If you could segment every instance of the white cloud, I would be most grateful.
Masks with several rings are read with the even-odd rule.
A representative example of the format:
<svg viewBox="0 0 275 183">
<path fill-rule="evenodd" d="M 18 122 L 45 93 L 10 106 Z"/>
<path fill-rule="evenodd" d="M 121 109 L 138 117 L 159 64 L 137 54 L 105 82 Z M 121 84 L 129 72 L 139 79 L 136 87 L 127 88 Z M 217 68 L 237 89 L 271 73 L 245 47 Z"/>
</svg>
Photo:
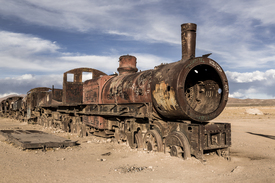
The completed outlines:
<svg viewBox="0 0 275 183">
<path fill-rule="evenodd" d="M 47 52 L 48 53 L 53 53 L 58 51 L 56 50 L 60 49 L 60 47 L 54 43 L 51 42 L 47 40 L 44 40 L 40 38 L 30 35 L 18 33 L 9 32 L 5 31 L 0 31 L 0 38 L 1 42 L 0 47 L 1 54 L 10 53 L 14 54 L 18 54 L 17 57 L 21 57 L 26 56 L 32 54 Z"/>
<path fill-rule="evenodd" d="M 162 63 L 170 63 L 175 61 L 173 59 L 173 61 L 169 59 L 160 57 L 154 55 L 146 54 L 136 53 L 131 54 L 137 57 L 137 68 L 140 70 L 145 70 L 154 69 L 154 67 L 160 65 Z"/>
<path fill-rule="evenodd" d="M 230 82 L 243 83 L 250 83 L 256 81 L 265 81 L 269 86 L 270 84 L 271 83 L 275 83 L 275 69 L 271 69 L 264 72 L 257 71 L 251 72 L 247 72 L 243 73 L 235 72 L 226 71 L 227 77 L 232 81 Z M 268 82 L 269 80 L 270 82 Z"/>
<path fill-rule="evenodd" d="M 0 31 L 0 41 L 1 39 L 0 48 L 0 62 L 2 68 L 10 68 L 20 70 L 26 69 L 27 70 L 33 70 L 42 71 L 49 70 L 50 65 L 49 62 L 51 55 L 57 55 L 59 54 L 58 50 L 61 48 L 57 44 L 50 42 L 52 41 L 42 39 L 32 35 L 26 34 L 16 33 L 4 31 Z M 52 61 L 57 60 L 55 57 Z"/>
<path fill-rule="evenodd" d="M 265 93 L 260 93 L 255 90 L 256 91 L 252 92 L 248 90 L 240 90 L 237 92 L 235 92 L 229 95 L 229 97 L 235 98 L 246 99 L 248 98 L 253 99 L 275 99 L 275 96 L 274 95 L 270 95 Z"/>
<path fill-rule="evenodd" d="M 255 98 L 262 99 L 275 98 L 275 69 L 271 69 L 264 72 L 256 71 L 252 72 L 248 72 L 242 73 L 226 71 L 227 77 L 228 78 L 230 87 L 229 86 L 230 93 L 230 97 L 241 98 Z"/>
<path fill-rule="evenodd" d="M 56 88 L 62 88 L 63 76 L 63 72 L 70 70 L 74 68 L 84 67 L 88 65 L 93 66 L 92 68 L 100 70 L 108 74 L 113 74 L 111 73 L 117 72 L 119 56 L 115 55 L 111 56 L 96 56 L 92 55 L 74 56 L 68 56 L 60 57 L 60 60 L 63 60 L 63 63 L 56 63 L 49 66 L 49 68 L 54 67 L 62 67 L 63 69 L 69 66 L 71 67 L 56 75 L 51 74 L 47 75 L 43 75 L 25 74 L 19 76 L 13 77 L 8 77 L 0 80 L 0 86 L 6 86 L 0 88 L 0 94 L 5 95 L 12 93 L 24 94 L 31 89 L 37 87 L 50 87 L 54 84 Z M 152 69 L 157 65 L 161 63 L 166 63 L 171 61 L 152 55 L 147 55 L 135 53 L 134 54 L 137 58 L 137 66 L 139 70 L 143 70 Z M 91 77 L 89 76 L 83 80 Z"/>
<path fill-rule="evenodd" d="M 83 67 L 86 65 L 90 65 L 91 68 L 98 69 L 107 74 L 111 74 L 115 72 L 117 72 L 117 68 L 119 67 L 119 63 L 118 63 L 120 55 L 103 56 L 89 55 L 84 55 L 74 56 L 70 55 L 72 56 L 64 56 L 60 58 L 66 63 L 70 62 L 77 63 L 78 67 Z M 145 70 L 152 69 L 156 66 L 162 63 L 168 63 L 172 62 L 171 60 L 163 58 L 148 54 L 135 53 L 131 53 L 130 55 L 134 55 L 137 59 L 137 68 L 140 70 Z"/>
<path fill-rule="evenodd" d="M 8 93 L 0 94 L 0 98 L 1 98 L 11 95 L 20 95 L 18 93 L 10 92 L 12 93 Z"/>
<path fill-rule="evenodd" d="M 118 62 L 120 55 L 114 54 L 107 56 L 89 55 L 85 55 L 77 53 L 63 53 L 59 51 L 60 47 L 50 41 L 46 40 L 30 35 L 1 31 L 0 34 L 1 43 L 0 46 L 0 57 L 1 67 L 8 69 L 24 70 L 34 72 L 41 72 L 63 73 L 74 68 L 84 67 L 88 67 L 97 69 L 107 73 L 108 74 L 115 72 L 118 66 Z M 138 58 L 138 66 L 140 70 L 151 69 L 163 62 L 170 62 L 168 59 L 168 61 L 163 58 L 148 54 L 136 53 L 132 53 Z M 32 79 L 33 76 L 30 74 L 26 74 L 21 77 L 20 75 L 21 79 Z"/>
<path fill-rule="evenodd" d="M 274 24 L 275 22 L 274 18 L 275 14 L 274 10 L 275 6 L 275 2 L 272 0 L 250 0 L 249 2 L 245 0 L 235 0 L 227 1 L 213 0 L 212 2 L 211 0 L 211 5 L 221 12 L 225 12 L 231 14 L 236 14 L 240 16 L 239 21 L 245 23 L 245 20 L 249 20 L 254 19 L 260 20 L 262 24 Z"/>
<path fill-rule="evenodd" d="M 249 40 L 253 39 L 253 34 L 251 31 L 253 20 L 259 20 L 264 24 L 274 24 L 275 20 L 273 18 L 275 14 L 273 10 L 275 6 L 275 3 L 271 0 L 267 0 L 261 1 L 257 0 L 253 0 L 248 3 L 244 0 L 238 0 L 228 1 L 224 0 L 220 1 L 215 0 L 207 2 L 196 0 L 191 4 L 197 5 L 194 13 L 190 2 L 186 2 L 176 3 L 172 2 L 168 3 L 162 0 L 142 1 L 133 1 L 121 0 L 111 1 L 81 0 L 77 1 L 69 0 L 65 1 L 43 0 L 39 1 L 33 0 L 27 0 L 19 2 L 14 0 L 5 1 L 1 0 L 0 14 L 7 16 L 13 16 L 34 24 L 57 28 L 65 30 L 74 30 L 83 32 L 97 30 L 111 34 L 127 36 L 137 40 L 163 42 L 175 44 L 180 44 L 179 33 L 181 23 L 188 22 L 193 22 L 198 23 L 201 35 L 213 38 L 216 40 L 212 46 L 202 45 L 201 49 L 222 52 L 227 51 L 221 47 L 226 39 L 233 42 L 233 46 L 238 46 L 237 42 Z M 188 11 L 175 11 L 182 7 L 186 6 Z M 167 5 L 172 9 L 169 12 Z M 239 49 L 244 44 L 239 44 Z"/>
<path fill-rule="evenodd" d="M 275 19 L 273 18 L 275 15 L 274 6 L 275 8 L 275 2 L 271 0 L 265 0 L 261 1 L 257 0 L 252 0 L 248 2 L 245 0 L 235 0 L 231 1 L 219 0 L 209 1 L 209 7 L 199 13 L 200 19 L 203 23 L 198 28 L 198 35 L 200 35 L 198 43 L 198 48 L 207 52 L 211 52 L 218 62 L 222 62 L 222 66 L 232 70 L 245 70 L 252 69 L 265 70 L 269 68 L 275 67 L 275 38 L 273 29 L 275 24 Z"/>
<path fill-rule="evenodd" d="M 233 92 L 235 93 L 229 94 L 229 97 L 234 98 L 247 98 L 245 94 L 243 93 L 237 92 Z"/>
<path fill-rule="evenodd" d="M 181 17 L 169 14 L 165 14 L 160 10 L 166 7 L 156 8 L 161 5 L 159 1 L 130 1 L 124 0 L 110 1 L 106 2 L 93 0 L 92 1 L 84 0 L 75 1 L 71 0 L 64 1 L 44 0 L 40 1 L 30 0 L 23 1 L 19 3 L 15 0 L 3 1 L 5 0 L 0 0 L 1 5 L 0 10 L 0 14 L 7 16 L 15 17 L 33 24 L 56 28 L 66 30 L 70 30 L 84 32 L 98 30 L 105 33 L 128 36 L 137 40 L 169 42 L 179 44 L 178 35 L 173 33 L 180 32 L 174 27 L 177 26 L 180 30 L 180 24 L 183 19 L 182 15 Z"/>
<path fill-rule="evenodd" d="M 30 89 L 38 87 L 47 87 L 51 88 L 53 84 L 56 88 L 62 88 L 63 76 L 62 74 L 58 75 L 39 75 L 37 76 L 29 74 L 25 74 L 23 75 L 11 78 L 0 79 L 0 86 L 4 86 L 5 87 L 0 87 L 0 94 L 3 95 L 7 95 L 12 93 L 19 94 L 26 94 Z"/>
<path fill-rule="evenodd" d="M 71 55 L 72 56 L 64 56 L 59 58 L 65 62 L 63 63 L 70 63 L 72 65 L 71 63 L 77 63 L 78 64 L 72 64 L 78 67 L 71 67 L 71 69 L 80 67 L 84 67 L 88 65 L 91 68 L 98 69 L 96 70 L 101 70 L 107 74 L 112 71 L 118 67 L 118 62 L 119 56 L 115 55 L 111 56 L 105 56 L 87 55 L 79 55 L 75 56 Z"/>
<path fill-rule="evenodd" d="M 25 74 L 21 76 L 20 76 L 17 78 L 15 79 L 20 80 L 29 80 L 34 79 L 34 76 L 31 74 Z"/>
</svg>

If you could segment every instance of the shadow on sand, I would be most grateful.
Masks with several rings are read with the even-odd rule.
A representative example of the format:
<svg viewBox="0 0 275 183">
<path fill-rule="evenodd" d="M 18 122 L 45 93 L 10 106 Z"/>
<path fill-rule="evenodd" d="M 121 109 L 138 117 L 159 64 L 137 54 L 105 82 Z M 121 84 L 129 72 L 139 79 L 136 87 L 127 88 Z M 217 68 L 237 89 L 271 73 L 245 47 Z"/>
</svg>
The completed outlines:
<svg viewBox="0 0 275 183">
<path fill-rule="evenodd" d="M 252 135 L 262 136 L 263 137 L 275 140 L 275 136 L 269 135 L 259 134 L 250 132 L 246 132 Z"/>
</svg>

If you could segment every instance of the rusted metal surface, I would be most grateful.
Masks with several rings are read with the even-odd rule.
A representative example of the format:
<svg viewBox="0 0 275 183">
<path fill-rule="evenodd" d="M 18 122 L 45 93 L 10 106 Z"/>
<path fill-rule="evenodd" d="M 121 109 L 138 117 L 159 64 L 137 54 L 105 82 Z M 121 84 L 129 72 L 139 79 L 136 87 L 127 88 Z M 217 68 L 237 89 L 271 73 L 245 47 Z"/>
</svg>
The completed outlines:
<svg viewBox="0 0 275 183">
<path fill-rule="evenodd" d="M 4 104 L 4 100 L 0 102 L 0 115 L 4 115 L 3 114 L 5 110 Z"/>
<path fill-rule="evenodd" d="M 202 122 L 211 120 L 218 116 L 224 108 L 228 99 L 228 82 L 225 74 L 221 67 L 213 60 L 205 57 L 198 57 L 187 60 L 182 60 L 178 62 L 162 66 L 156 70 L 152 81 L 153 101 L 155 107 L 159 114 L 167 118 L 188 119 Z"/>
<path fill-rule="evenodd" d="M 154 106 L 159 114 L 166 118 L 181 119 L 192 120 L 204 122 L 213 119 L 219 115 L 225 107 L 228 97 L 228 84 L 226 76 L 224 72 L 216 62 L 206 57 L 199 57 L 160 66 L 155 69 L 131 74 L 125 74 L 109 79 L 103 89 L 101 98 L 103 104 L 149 103 L 153 101 Z M 93 94 L 94 101 L 101 92 Z M 97 90 L 98 84 L 90 85 Z"/>
<path fill-rule="evenodd" d="M 19 96 L 12 96 L 14 97 L 10 97 L 5 100 L 7 107 L 8 110 L 18 110 L 17 105 L 14 105 L 15 102 L 19 100 L 22 100 L 23 97 Z"/>
<path fill-rule="evenodd" d="M 62 101 L 63 91 L 62 89 L 57 89 L 53 88 L 47 92 L 46 93 L 44 97 L 40 99 L 39 106 L 47 106 L 62 105 Z"/>
<path fill-rule="evenodd" d="M 192 23 L 181 24 L 181 32 L 182 50 L 182 60 L 184 60 L 195 57 L 196 39 L 196 31 L 197 25 Z"/>
<path fill-rule="evenodd" d="M 184 133 L 185 132 L 177 131 L 173 131 L 166 137 L 165 146 L 166 149 L 170 154 L 172 156 L 182 157 L 184 159 L 190 158 L 191 156 L 191 148 L 189 144 L 188 139 Z"/>
<path fill-rule="evenodd" d="M 113 78 L 108 81 L 104 87 L 102 93 L 102 102 L 106 104 L 111 104 L 140 103 L 148 103 L 152 101 L 151 98 L 151 82 L 152 78 L 153 70 L 147 70 L 149 71 L 145 71 L 132 74 L 124 74 Z"/>
<path fill-rule="evenodd" d="M 48 93 L 51 89 L 52 88 L 42 87 L 36 87 L 38 88 L 34 88 L 29 91 L 28 90 L 26 102 L 27 108 L 27 119 L 30 119 L 35 117 L 38 116 L 34 114 L 34 109 L 38 107 L 43 104 Z"/>
<path fill-rule="evenodd" d="M 20 97 L 20 98 L 15 101 L 14 101 L 12 110 L 13 109 L 15 111 L 16 111 L 20 110 L 23 106 L 23 100 L 22 102 L 23 97 Z"/>
<path fill-rule="evenodd" d="M 102 89 L 108 80 L 112 78 L 114 76 L 108 76 L 106 75 L 99 78 L 97 78 L 85 81 L 83 85 L 83 103 L 86 104 L 102 104 Z"/>
<path fill-rule="evenodd" d="M 2 115 L 6 116 L 4 117 L 8 117 L 12 118 L 16 117 L 16 111 L 19 111 L 21 109 L 22 103 L 22 98 L 24 97 L 18 96 L 14 96 L 10 97 L 5 99 L 6 100 L 1 101 L 1 109 Z"/>
<path fill-rule="evenodd" d="M 51 88 L 42 87 L 33 89 L 28 93 L 26 101 L 28 108 L 30 108 L 30 110 L 32 110 L 37 107 L 55 105 L 60 105 L 62 104 L 62 100 L 63 90 L 61 89 L 57 89 L 53 87 Z M 23 101 L 24 103 L 24 98 Z"/>
<path fill-rule="evenodd" d="M 119 73 L 119 75 L 124 74 L 128 74 L 137 72 L 139 70 L 136 67 L 136 57 L 129 55 L 124 55 L 119 58 L 119 68 L 117 70 Z"/>
<path fill-rule="evenodd" d="M 92 73 L 92 77 L 95 78 L 106 75 L 106 74 L 98 70 L 89 68 L 79 68 L 75 69 L 65 72 L 63 76 L 63 98 L 62 100 L 63 104 L 79 104 L 83 103 L 83 83 L 82 79 L 83 73 L 84 72 Z M 72 74 L 73 76 L 73 81 L 68 81 L 68 74 Z"/>
<path fill-rule="evenodd" d="M 108 120 L 100 116 L 87 116 L 84 118 L 88 118 L 84 120 L 85 124 L 89 125 L 97 129 L 107 129 L 108 124 Z"/>
<path fill-rule="evenodd" d="M 95 104 L 87 105 L 84 110 L 84 111 L 78 113 L 81 114 L 93 115 L 112 116 L 128 117 L 143 118 L 149 118 L 150 108 L 152 108 L 152 106 L 144 104 L 145 103 L 137 103 L 135 104 L 122 104 L 118 105 L 114 104 L 113 105 L 99 104 Z M 61 112 L 62 110 L 57 110 Z M 65 110 L 63 111 L 64 113 L 65 111 Z"/>
<path fill-rule="evenodd" d="M 202 145 L 202 149 L 206 150 L 210 149 L 214 149 L 218 147 L 227 147 L 231 146 L 231 124 L 227 123 L 217 123 L 213 124 L 209 124 L 201 127 L 200 131 L 201 135 L 200 137 L 203 138 L 200 140 L 204 142 Z"/>
<path fill-rule="evenodd" d="M 53 85 L 52 87 L 51 96 L 52 101 L 50 102 L 51 104 L 57 102 L 62 102 L 63 92 L 63 90 L 61 89 L 55 89 Z"/>
<path fill-rule="evenodd" d="M 51 89 L 52 88 L 42 87 L 36 87 L 38 88 L 34 88 L 29 91 L 28 90 L 27 97 L 27 107 L 31 110 L 32 110 L 37 106 L 39 106 L 42 101 L 47 94 Z"/>
<path fill-rule="evenodd" d="M 190 154 L 194 155 L 196 158 L 201 159 L 203 158 L 203 153 L 209 150 L 223 152 L 222 156 L 225 158 L 229 158 L 229 151 L 228 149 L 231 145 L 231 127 L 230 123 L 198 123 L 194 122 L 190 123 L 165 123 L 161 122 L 163 123 L 157 125 L 161 136 L 165 136 L 165 151 L 169 153 L 173 156 L 183 157 L 185 159 L 191 156 Z"/>
<path fill-rule="evenodd" d="M 74 146 L 75 146 L 77 142 L 69 140 L 62 137 L 52 135 L 41 131 L 33 130 L 0 130 L 0 134 L 6 137 L 8 141 L 12 142 L 24 149 L 51 148 Z"/>
</svg>

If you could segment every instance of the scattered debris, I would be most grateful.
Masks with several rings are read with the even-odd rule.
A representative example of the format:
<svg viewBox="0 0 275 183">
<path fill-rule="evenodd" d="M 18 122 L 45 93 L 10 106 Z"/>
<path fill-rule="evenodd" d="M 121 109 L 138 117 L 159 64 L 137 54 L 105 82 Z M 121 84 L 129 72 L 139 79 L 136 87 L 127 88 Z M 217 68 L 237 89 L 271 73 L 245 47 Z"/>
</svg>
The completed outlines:
<svg viewBox="0 0 275 183">
<path fill-rule="evenodd" d="M 96 159 L 99 161 L 105 161 L 107 160 L 102 158 L 100 159 Z"/>
<path fill-rule="evenodd" d="M 111 154 L 111 152 L 106 153 L 100 155 L 102 156 L 110 156 Z"/>
<path fill-rule="evenodd" d="M 13 143 L 19 146 L 23 149 L 35 149 L 40 148 L 44 149 L 49 148 L 58 148 L 62 147 L 75 146 L 77 142 L 69 140 L 68 140 L 62 137 L 57 136 L 40 131 L 34 130 L 0 130 L 0 134 L 7 138 L 8 141 Z"/>
<path fill-rule="evenodd" d="M 234 173 L 238 173 L 243 171 L 244 167 L 240 166 L 237 166 L 230 172 Z"/>
<path fill-rule="evenodd" d="M 119 167 L 115 169 L 116 172 L 121 173 L 135 173 L 143 171 L 154 171 L 153 167 L 151 166 L 146 167 L 146 166 L 139 167 L 135 165 L 131 166 L 127 165 L 128 166 Z"/>
</svg>

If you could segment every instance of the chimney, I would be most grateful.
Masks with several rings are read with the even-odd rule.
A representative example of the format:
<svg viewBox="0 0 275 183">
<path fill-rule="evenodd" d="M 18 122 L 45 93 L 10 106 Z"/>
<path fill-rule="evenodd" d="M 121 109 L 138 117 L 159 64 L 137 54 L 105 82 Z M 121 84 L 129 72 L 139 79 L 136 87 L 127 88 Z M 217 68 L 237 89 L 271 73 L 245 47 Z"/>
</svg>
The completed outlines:
<svg viewBox="0 0 275 183">
<path fill-rule="evenodd" d="M 119 75 L 124 74 L 128 74 L 137 72 L 139 70 L 136 67 L 136 57 L 129 55 L 124 55 L 119 58 L 119 68 L 117 70 L 119 73 Z"/>
<path fill-rule="evenodd" d="M 191 58 L 194 57 L 195 57 L 196 41 L 196 29 L 197 25 L 193 23 L 186 23 L 181 25 L 181 31 L 182 49 L 182 60 L 186 60 Z"/>
</svg>

